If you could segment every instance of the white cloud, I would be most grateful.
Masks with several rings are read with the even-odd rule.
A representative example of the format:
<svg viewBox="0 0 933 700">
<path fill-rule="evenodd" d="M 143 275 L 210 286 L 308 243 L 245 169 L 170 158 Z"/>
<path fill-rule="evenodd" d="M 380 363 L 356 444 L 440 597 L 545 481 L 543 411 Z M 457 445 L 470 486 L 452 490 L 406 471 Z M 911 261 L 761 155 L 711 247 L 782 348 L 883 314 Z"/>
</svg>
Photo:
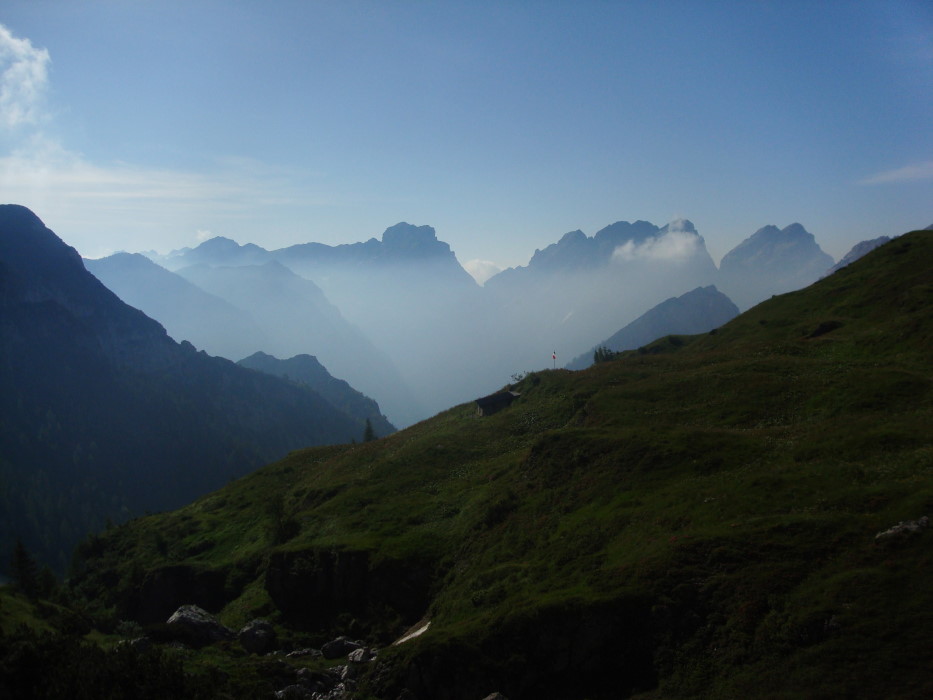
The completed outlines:
<svg viewBox="0 0 933 700">
<path fill-rule="evenodd" d="M 897 169 L 881 172 L 860 181 L 860 184 L 870 185 L 933 179 L 933 160 L 911 164 Z"/>
<path fill-rule="evenodd" d="M 48 70 L 51 60 L 47 50 L 34 48 L 29 39 L 17 39 L 6 27 L 0 24 L 0 126 L 7 129 L 12 129 L 25 125 L 37 124 L 41 121 L 43 97 L 48 83 Z"/>
<path fill-rule="evenodd" d="M 202 243 L 214 237 L 214 234 L 210 230 L 206 230 L 198 229 L 195 238 L 198 243 Z"/>
<path fill-rule="evenodd" d="M 488 279 L 502 271 L 502 268 L 493 262 L 479 259 L 467 261 L 463 265 L 464 269 L 473 277 L 478 284 L 483 285 Z"/>
<path fill-rule="evenodd" d="M 636 260 L 682 261 L 692 256 L 698 251 L 700 244 L 700 238 L 694 234 L 679 230 L 671 230 L 657 238 L 651 238 L 640 244 L 629 241 L 615 249 L 612 257 L 614 261 L 625 262 Z M 674 229 L 679 228 L 673 225 Z"/>
</svg>

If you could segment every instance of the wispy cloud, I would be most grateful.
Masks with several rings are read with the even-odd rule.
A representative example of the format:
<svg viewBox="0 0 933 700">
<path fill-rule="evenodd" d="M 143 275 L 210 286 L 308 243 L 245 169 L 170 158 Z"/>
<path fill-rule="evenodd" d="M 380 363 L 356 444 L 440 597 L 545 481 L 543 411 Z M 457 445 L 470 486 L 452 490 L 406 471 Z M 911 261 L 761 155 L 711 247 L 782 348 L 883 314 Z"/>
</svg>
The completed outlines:
<svg viewBox="0 0 933 700">
<path fill-rule="evenodd" d="M 0 126 L 6 129 L 14 129 L 23 125 L 36 124 L 41 120 L 43 99 L 48 83 L 48 70 L 51 60 L 48 50 L 35 48 L 29 39 L 21 39 L 14 37 L 6 27 L 0 24 Z"/>
<path fill-rule="evenodd" d="M 272 166 L 248 158 L 229 156 L 199 170 L 160 168 L 125 162 L 100 162 L 70 149 L 54 137 L 54 120 L 46 102 L 51 61 L 48 50 L 35 48 L 28 38 L 18 38 L 0 23 L 0 198 L 5 202 L 22 204 L 33 209 L 39 216 L 68 230 L 69 242 L 87 256 L 145 245 L 143 241 L 163 240 L 171 247 L 188 244 L 204 230 L 230 225 L 243 220 L 261 221 L 271 225 L 283 210 L 298 208 L 304 210 L 335 205 L 335 198 L 314 193 L 321 174 L 303 169 Z"/>
<path fill-rule="evenodd" d="M 933 179 L 933 160 L 911 164 L 897 169 L 881 172 L 861 180 L 859 184 L 869 185 L 915 181 L 922 180 Z"/>
<path fill-rule="evenodd" d="M 636 260 L 647 260 L 676 261 L 685 260 L 696 254 L 701 244 L 699 238 L 696 234 L 679 230 L 671 230 L 656 238 L 651 238 L 640 244 L 629 241 L 615 249 L 612 257 L 615 262 L 626 262 Z"/>
<path fill-rule="evenodd" d="M 463 263 L 463 267 L 474 279 L 479 285 L 483 285 L 489 278 L 502 271 L 503 268 L 493 262 L 479 259 L 475 259 Z"/>
</svg>

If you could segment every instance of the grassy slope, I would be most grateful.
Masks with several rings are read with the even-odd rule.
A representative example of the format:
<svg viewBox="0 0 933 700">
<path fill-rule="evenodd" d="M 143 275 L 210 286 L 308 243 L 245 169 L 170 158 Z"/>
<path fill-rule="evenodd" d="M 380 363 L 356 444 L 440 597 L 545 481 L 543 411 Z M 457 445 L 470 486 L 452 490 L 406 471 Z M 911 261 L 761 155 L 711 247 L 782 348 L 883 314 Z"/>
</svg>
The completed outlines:
<svg viewBox="0 0 933 700">
<path fill-rule="evenodd" d="M 933 532 L 879 544 L 873 535 L 900 521 L 933 513 L 933 321 L 933 233 L 906 235 L 809 289 L 767 301 L 710 335 L 667 339 L 585 372 L 549 371 L 528 376 L 516 387 L 522 398 L 497 416 L 480 418 L 465 404 L 375 443 L 301 451 L 177 512 L 142 518 L 108 533 L 89 552 L 90 571 L 78 580 L 85 591 L 116 601 L 167 564 L 224 572 L 231 598 L 220 617 L 233 626 L 261 613 L 287 627 L 292 621 L 277 613 L 264 586 L 265 565 L 277 552 L 367 551 L 371 570 L 396 561 L 431 578 L 423 612 L 433 620 L 428 634 L 382 655 L 399 672 L 383 685 L 394 693 L 403 684 L 439 698 L 439 677 L 469 697 L 496 687 L 517 698 L 547 689 L 558 697 L 612 697 L 639 690 L 652 697 L 832 697 L 847 696 L 925 697 L 933 694 L 933 558 Z M 383 643 L 416 617 L 372 608 L 341 617 L 331 625 L 353 624 Z"/>
</svg>

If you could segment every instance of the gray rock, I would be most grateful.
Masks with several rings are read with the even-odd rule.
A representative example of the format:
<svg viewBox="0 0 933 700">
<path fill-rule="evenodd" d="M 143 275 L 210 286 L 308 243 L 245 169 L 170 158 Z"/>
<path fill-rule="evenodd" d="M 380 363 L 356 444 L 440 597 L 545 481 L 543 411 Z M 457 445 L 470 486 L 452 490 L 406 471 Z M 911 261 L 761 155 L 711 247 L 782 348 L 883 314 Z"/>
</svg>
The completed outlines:
<svg viewBox="0 0 933 700">
<path fill-rule="evenodd" d="M 498 692 L 494 692 L 483 699 L 484 700 L 509 700 L 504 695 Z"/>
<path fill-rule="evenodd" d="M 286 654 L 286 658 L 309 657 L 313 658 L 322 656 L 322 652 L 320 650 L 312 648 L 300 648 L 302 649 L 297 649 Z"/>
<path fill-rule="evenodd" d="M 355 663 L 364 663 L 372 661 L 376 658 L 377 655 L 375 651 L 366 647 L 361 647 L 348 653 L 348 661 Z"/>
<path fill-rule="evenodd" d="M 343 635 L 323 645 L 321 650 L 325 659 L 335 659 L 346 656 L 351 652 L 362 647 L 361 643 L 350 640 Z"/>
<path fill-rule="evenodd" d="M 259 619 L 255 619 L 246 624 L 238 633 L 239 642 L 246 651 L 253 654 L 263 654 L 272 650 L 275 646 L 277 642 L 277 636 L 275 631 L 271 624 L 264 620 Z"/>
<path fill-rule="evenodd" d="M 929 516 L 923 516 L 917 520 L 911 521 L 902 521 L 896 525 L 884 531 L 878 533 L 874 536 L 876 541 L 896 537 L 901 537 L 917 533 L 929 527 L 930 521 Z"/>
<path fill-rule="evenodd" d="M 232 639 L 235 635 L 233 631 L 221 624 L 211 615 L 201 608 L 195 605 L 183 605 L 167 620 L 167 624 L 183 632 L 185 636 L 197 642 L 210 643 L 223 640 Z"/>
</svg>

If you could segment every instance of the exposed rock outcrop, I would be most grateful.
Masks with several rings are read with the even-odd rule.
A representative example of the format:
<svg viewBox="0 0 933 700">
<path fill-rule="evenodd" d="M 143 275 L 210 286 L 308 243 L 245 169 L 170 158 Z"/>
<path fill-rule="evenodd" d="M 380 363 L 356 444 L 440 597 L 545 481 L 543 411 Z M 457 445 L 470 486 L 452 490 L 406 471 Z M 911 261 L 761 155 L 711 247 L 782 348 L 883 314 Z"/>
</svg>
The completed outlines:
<svg viewBox="0 0 933 700">
<path fill-rule="evenodd" d="M 246 624 L 238 633 L 238 639 L 241 645 L 247 652 L 255 654 L 264 654 L 274 649 L 277 641 L 277 635 L 275 630 L 269 622 L 259 619 L 255 619 Z"/>
<path fill-rule="evenodd" d="M 182 605 L 167 621 L 167 625 L 176 628 L 187 638 L 196 643 L 205 644 L 231 639 L 235 636 L 234 632 L 220 623 L 210 613 L 195 605 Z"/>
</svg>

